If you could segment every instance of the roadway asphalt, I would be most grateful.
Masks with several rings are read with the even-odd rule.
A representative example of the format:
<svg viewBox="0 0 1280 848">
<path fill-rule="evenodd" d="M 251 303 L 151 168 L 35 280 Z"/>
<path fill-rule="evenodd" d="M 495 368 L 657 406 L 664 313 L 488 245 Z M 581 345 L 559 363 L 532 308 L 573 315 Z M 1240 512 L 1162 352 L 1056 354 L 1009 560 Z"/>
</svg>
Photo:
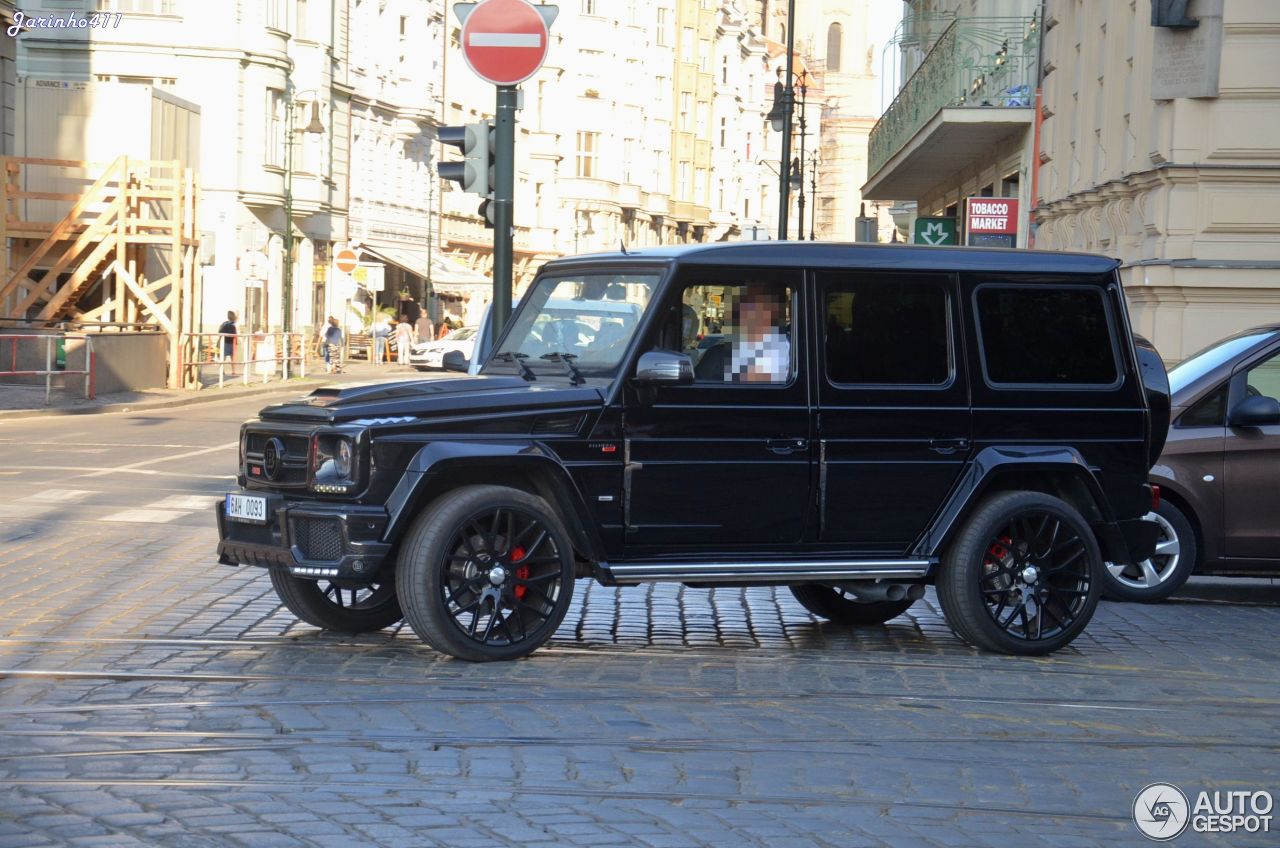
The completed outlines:
<svg viewBox="0 0 1280 848">
<path fill-rule="evenodd" d="M 332 636 L 298 623 L 278 603 L 262 570 L 217 565 L 211 503 L 233 483 L 237 427 L 272 397 L 258 396 L 152 413 L 0 420 L 0 845 L 448 845 L 1070 846 L 1144 844 L 1130 817 L 1135 794 L 1152 781 L 1170 781 L 1189 795 L 1202 789 L 1264 789 L 1280 795 L 1280 588 L 1269 582 L 1194 581 L 1175 602 L 1152 606 L 1105 603 L 1077 643 L 1048 659 L 983 655 L 958 642 L 945 627 L 933 593 L 889 625 L 857 631 L 816 621 L 782 589 L 607 588 L 580 581 L 565 624 L 549 646 L 527 661 L 477 667 L 431 653 L 404 627 L 359 637 Z M 1274 835 L 1186 835 L 1177 844 L 1274 845 Z"/>
</svg>

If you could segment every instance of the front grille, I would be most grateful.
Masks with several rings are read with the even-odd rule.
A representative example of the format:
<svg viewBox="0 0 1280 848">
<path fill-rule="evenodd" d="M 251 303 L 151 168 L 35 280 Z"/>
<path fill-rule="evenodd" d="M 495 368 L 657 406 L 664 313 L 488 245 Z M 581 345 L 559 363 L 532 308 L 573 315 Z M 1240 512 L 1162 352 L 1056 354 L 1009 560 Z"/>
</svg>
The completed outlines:
<svg viewBox="0 0 1280 848">
<path fill-rule="evenodd" d="M 306 486 L 309 460 L 310 438 L 305 435 L 266 431 L 250 431 L 246 434 L 245 445 L 246 472 L 249 482 L 259 486 L 293 488 Z M 284 449 L 281 456 L 277 450 L 274 480 L 268 476 L 268 465 L 266 457 L 268 443 L 272 438 L 279 439 Z"/>
<path fill-rule="evenodd" d="M 304 558 L 309 561 L 336 561 L 342 558 L 343 546 L 341 529 L 337 519 L 301 518 L 292 521 L 293 541 L 300 550 Z"/>
</svg>

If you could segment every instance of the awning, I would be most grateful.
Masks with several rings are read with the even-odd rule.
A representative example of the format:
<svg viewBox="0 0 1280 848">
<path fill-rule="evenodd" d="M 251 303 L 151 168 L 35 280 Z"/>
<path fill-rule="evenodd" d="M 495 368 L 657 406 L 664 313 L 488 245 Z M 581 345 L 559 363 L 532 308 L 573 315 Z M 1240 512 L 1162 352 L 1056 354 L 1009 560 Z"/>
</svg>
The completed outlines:
<svg viewBox="0 0 1280 848">
<path fill-rule="evenodd" d="M 429 264 L 425 252 L 399 248 L 365 244 L 361 246 L 361 250 L 377 259 L 396 266 L 416 276 L 430 280 L 435 292 L 473 295 L 492 290 L 492 282 L 488 277 L 470 270 L 456 262 L 440 255 L 433 256 Z M 432 271 L 428 275 L 428 265 Z"/>
</svg>

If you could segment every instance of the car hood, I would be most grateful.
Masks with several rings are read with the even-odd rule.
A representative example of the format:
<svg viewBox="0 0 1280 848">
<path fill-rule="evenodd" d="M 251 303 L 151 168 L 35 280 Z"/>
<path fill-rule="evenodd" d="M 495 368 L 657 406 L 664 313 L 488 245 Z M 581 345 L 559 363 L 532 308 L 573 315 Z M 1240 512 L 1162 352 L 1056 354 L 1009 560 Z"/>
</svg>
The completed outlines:
<svg viewBox="0 0 1280 848">
<path fill-rule="evenodd" d="M 405 423 L 413 419 L 443 416 L 484 416 L 505 412 L 541 412 L 564 408 L 601 407 L 605 399 L 600 391 L 590 386 L 570 386 L 562 382 L 532 382 L 509 376 L 475 376 L 442 379 L 397 381 L 322 387 L 303 398 L 266 407 L 259 413 L 263 421 L 299 421 L 317 423 Z"/>
</svg>

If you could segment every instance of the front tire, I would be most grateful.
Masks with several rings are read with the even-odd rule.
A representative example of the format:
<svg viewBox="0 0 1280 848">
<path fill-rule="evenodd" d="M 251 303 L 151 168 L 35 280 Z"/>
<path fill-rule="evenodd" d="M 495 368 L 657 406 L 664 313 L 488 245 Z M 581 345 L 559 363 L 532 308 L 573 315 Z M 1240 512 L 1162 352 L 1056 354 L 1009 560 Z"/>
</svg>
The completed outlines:
<svg viewBox="0 0 1280 848">
<path fill-rule="evenodd" d="M 394 583 L 390 581 L 368 585 L 340 584 L 329 581 L 319 581 L 293 577 L 284 566 L 270 566 L 270 578 L 274 589 L 282 602 L 298 619 L 325 630 L 347 633 L 360 633 L 377 631 L 397 623 L 403 617 L 397 597 Z"/>
<path fill-rule="evenodd" d="M 430 505 L 414 523 L 402 547 L 397 570 L 397 587 L 409 625 L 424 642 L 441 652 L 460 659 L 478 662 L 515 659 L 532 653 L 552 636 L 567 612 L 573 589 L 574 561 L 572 542 L 558 517 L 542 498 L 514 488 L 479 484 L 451 491 Z"/>
<path fill-rule="evenodd" d="M 1165 600 L 1182 587 L 1194 571 L 1197 564 L 1198 554 L 1196 534 L 1189 520 L 1180 509 L 1167 501 L 1162 501 L 1157 510 L 1143 518 L 1160 526 L 1160 534 L 1154 556 L 1136 564 L 1107 563 L 1102 575 L 1104 595 L 1110 599 L 1150 603 Z"/>
<path fill-rule="evenodd" d="M 854 600 L 852 595 L 838 588 L 821 584 L 799 584 L 788 587 L 798 602 L 813 614 L 837 624 L 857 626 L 871 626 L 880 625 L 904 613 L 915 601 L 908 599 L 897 601 L 861 602 Z"/>
<path fill-rule="evenodd" d="M 1095 611 L 1100 594 L 1101 553 L 1091 528 L 1077 510 L 1060 499 L 1037 492 L 1010 492 L 993 495 L 978 507 L 945 554 L 937 579 L 937 590 L 946 621 L 959 638 L 983 650 L 1018 655 L 1045 655 L 1066 646 L 1081 633 Z"/>
</svg>

